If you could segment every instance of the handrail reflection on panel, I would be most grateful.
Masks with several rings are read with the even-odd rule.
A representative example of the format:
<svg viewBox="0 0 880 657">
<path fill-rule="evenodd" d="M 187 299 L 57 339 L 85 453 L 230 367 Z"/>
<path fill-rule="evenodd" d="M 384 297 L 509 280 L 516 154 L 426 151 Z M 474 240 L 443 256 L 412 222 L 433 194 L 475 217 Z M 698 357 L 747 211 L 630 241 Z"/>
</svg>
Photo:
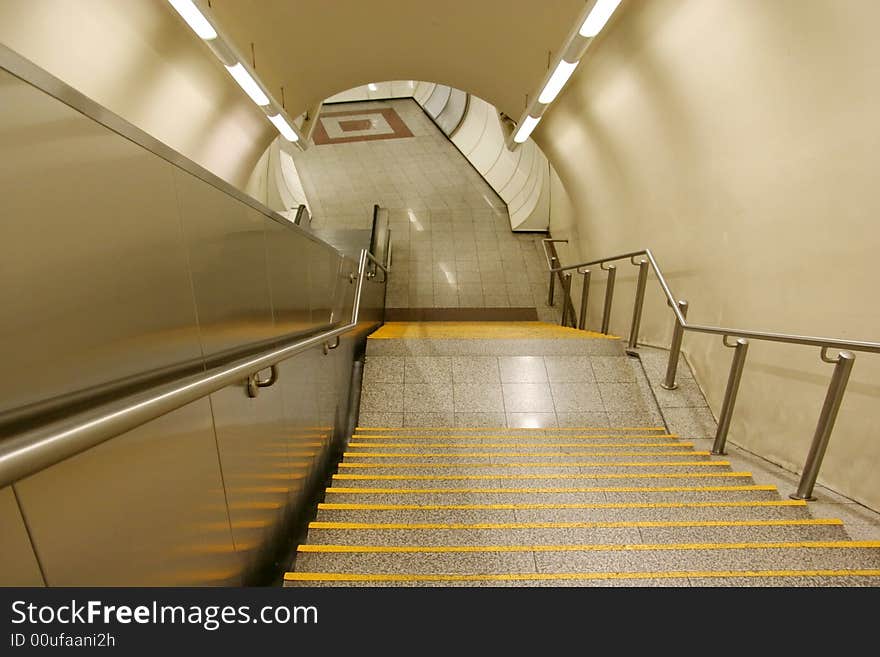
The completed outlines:
<svg viewBox="0 0 880 657">
<path fill-rule="evenodd" d="M 56 421 L 4 439 L 0 444 L 0 487 L 6 486 L 74 455 L 233 384 L 247 383 L 256 374 L 313 347 L 320 346 L 356 328 L 359 321 L 361 299 L 369 261 L 387 274 L 386 267 L 364 248 L 360 254 L 355 295 L 349 322 L 296 341 L 209 371 L 201 375 L 188 377 L 171 384 L 135 395 L 100 407 L 86 416 L 81 415 Z"/>
</svg>

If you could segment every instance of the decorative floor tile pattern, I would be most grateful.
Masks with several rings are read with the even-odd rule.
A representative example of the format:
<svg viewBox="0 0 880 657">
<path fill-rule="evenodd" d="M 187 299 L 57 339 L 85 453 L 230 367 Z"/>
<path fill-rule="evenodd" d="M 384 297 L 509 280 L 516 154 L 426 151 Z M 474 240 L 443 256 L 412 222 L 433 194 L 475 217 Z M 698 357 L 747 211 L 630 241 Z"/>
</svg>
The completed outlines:
<svg viewBox="0 0 880 657">
<path fill-rule="evenodd" d="M 392 108 L 387 108 L 344 111 L 322 111 L 313 134 L 314 145 L 327 145 L 378 140 L 399 139 L 413 137 L 412 133 L 396 111 Z"/>
<path fill-rule="evenodd" d="M 388 308 L 536 308 L 539 320 L 558 322 L 560 309 L 547 306 L 547 273 L 540 241 L 544 234 L 512 233 L 505 204 L 413 100 L 399 100 L 338 104 L 326 109 L 316 127 L 314 139 L 318 147 L 293 154 L 312 208 L 312 226 L 319 229 L 370 229 L 374 203 L 388 209 L 391 224 L 393 264 L 386 302 Z M 413 137 L 396 139 L 394 116 Z M 361 129 L 366 120 L 372 121 L 369 128 Z"/>
</svg>

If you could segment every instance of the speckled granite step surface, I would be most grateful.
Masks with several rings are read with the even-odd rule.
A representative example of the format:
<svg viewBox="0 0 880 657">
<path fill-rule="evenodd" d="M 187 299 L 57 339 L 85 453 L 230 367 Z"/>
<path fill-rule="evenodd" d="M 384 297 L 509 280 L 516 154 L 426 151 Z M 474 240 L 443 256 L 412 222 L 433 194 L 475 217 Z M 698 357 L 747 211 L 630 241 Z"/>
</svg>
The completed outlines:
<svg viewBox="0 0 880 657">
<path fill-rule="evenodd" d="M 781 499 L 774 487 L 756 484 L 748 472 L 734 472 L 723 459 L 695 453 L 692 444 L 657 428 L 620 429 L 534 430 L 471 427 L 430 430 L 358 428 L 286 579 L 287 586 L 569 586 L 707 586 L 716 585 L 855 586 L 880 584 L 880 543 L 850 541 L 842 523 L 834 518 L 813 518 L 804 502 Z M 677 461 L 636 459 L 633 446 L 644 440 L 675 450 Z M 597 445 L 608 457 L 581 454 L 582 444 Z M 485 449 L 502 450 L 503 456 L 471 456 Z M 366 456 L 394 451 L 393 457 Z M 640 450 L 660 449 L 653 444 Z"/>
<path fill-rule="evenodd" d="M 813 516 L 805 502 L 782 499 L 775 487 L 754 480 L 750 471 L 732 469 L 726 459 L 696 448 L 687 435 L 669 434 L 640 363 L 625 354 L 620 340 L 537 322 L 388 323 L 368 340 L 358 429 L 351 438 L 284 583 L 289 586 L 843 586 L 880 585 L 880 542 L 852 541 L 838 518 Z"/>
</svg>

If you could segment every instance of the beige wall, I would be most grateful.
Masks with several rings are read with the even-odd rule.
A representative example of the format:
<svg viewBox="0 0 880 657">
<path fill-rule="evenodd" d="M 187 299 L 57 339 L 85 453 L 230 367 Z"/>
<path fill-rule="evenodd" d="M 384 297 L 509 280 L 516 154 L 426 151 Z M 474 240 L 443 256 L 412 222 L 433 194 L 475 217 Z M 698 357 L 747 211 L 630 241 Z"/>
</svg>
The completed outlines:
<svg viewBox="0 0 880 657">
<path fill-rule="evenodd" d="M 876 255 L 880 234 L 880 179 L 878 173 L 880 98 L 880 3 L 870 0 L 625 0 L 605 32 L 594 42 L 571 83 L 536 131 L 536 138 L 556 168 L 551 225 L 554 237 L 572 237 L 576 246 L 566 257 L 598 257 L 644 246 L 653 248 L 677 295 L 689 299 L 694 322 L 880 341 Z M 803 463 L 833 366 L 819 363 L 818 349 L 753 342 L 730 439 L 780 464 L 798 470 Z M 859 354 L 820 480 L 877 510 L 880 506 L 880 356 Z M 717 415 L 731 356 L 718 339 L 688 335 L 684 348 Z M 668 346 L 671 318 L 653 283 L 643 325 L 643 341 Z M 631 310 L 634 267 L 621 265 L 614 330 L 625 335 Z M 604 277 L 598 277 L 591 316 L 597 321 Z"/>
<path fill-rule="evenodd" d="M 0 41 L 104 106 L 236 186 L 243 189 L 256 162 L 276 132 L 260 110 L 245 96 L 221 65 L 164 0 L 3 0 L 0 4 Z"/>
</svg>

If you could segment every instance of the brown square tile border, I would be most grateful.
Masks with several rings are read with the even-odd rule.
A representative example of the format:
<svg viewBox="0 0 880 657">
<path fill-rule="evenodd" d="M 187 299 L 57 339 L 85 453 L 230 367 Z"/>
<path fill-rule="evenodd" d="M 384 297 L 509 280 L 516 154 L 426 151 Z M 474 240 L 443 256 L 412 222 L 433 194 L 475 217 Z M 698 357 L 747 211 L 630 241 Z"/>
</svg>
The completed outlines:
<svg viewBox="0 0 880 657">
<path fill-rule="evenodd" d="M 409 129 L 398 114 L 393 108 L 385 108 L 381 109 L 357 110 L 349 111 L 322 113 L 319 117 L 312 138 L 315 145 L 321 145 L 347 143 L 353 142 L 404 138 L 413 137 L 413 133 Z M 323 124 L 323 118 L 349 116 L 361 116 L 375 114 L 381 115 L 392 129 L 392 133 L 375 135 L 362 135 L 334 138 L 329 136 Z M 341 123 L 353 124 L 361 122 L 355 120 L 340 122 L 340 127 L 344 130 L 354 130 L 360 128 L 344 128 Z"/>
</svg>

